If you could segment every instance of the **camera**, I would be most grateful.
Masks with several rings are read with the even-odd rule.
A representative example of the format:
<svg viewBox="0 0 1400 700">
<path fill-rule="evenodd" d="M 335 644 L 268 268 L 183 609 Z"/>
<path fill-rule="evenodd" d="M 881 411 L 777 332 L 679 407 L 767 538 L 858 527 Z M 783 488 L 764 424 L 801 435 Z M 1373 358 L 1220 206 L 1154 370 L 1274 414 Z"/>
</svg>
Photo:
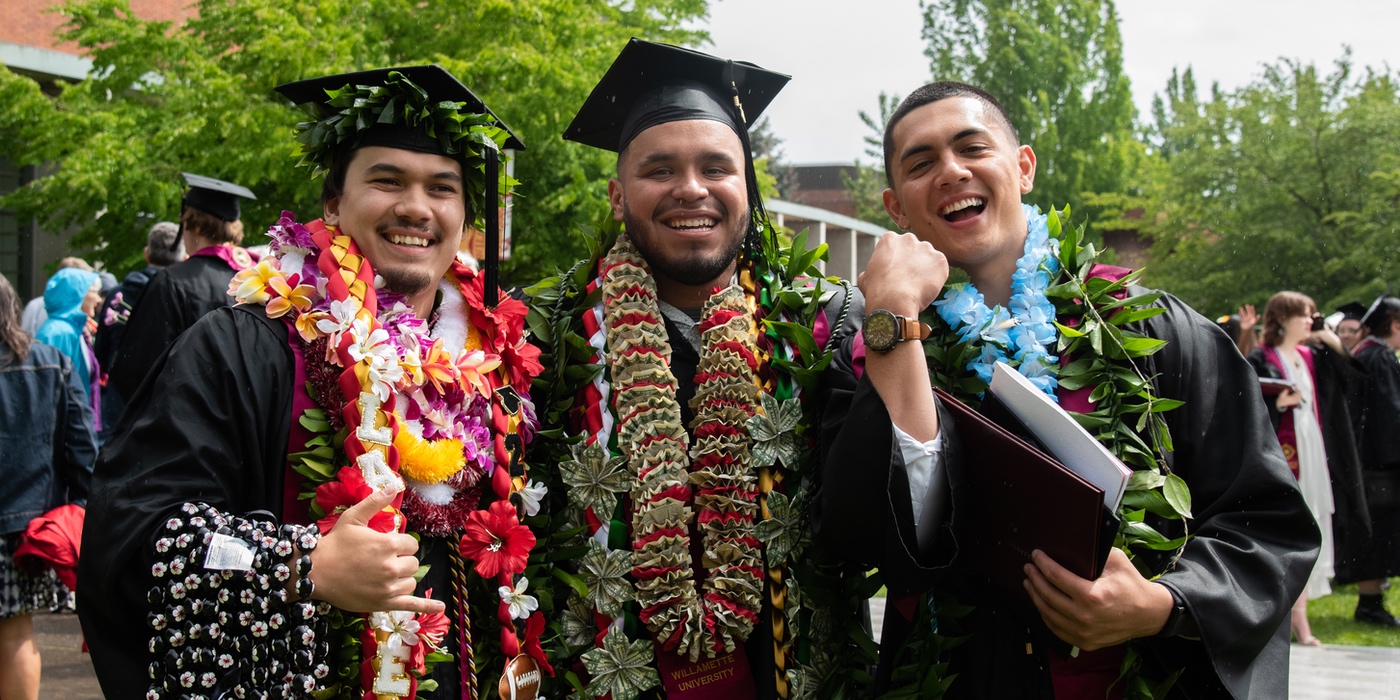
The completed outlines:
<svg viewBox="0 0 1400 700">
<path fill-rule="evenodd" d="M 1324 318 L 1319 315 L 1314 315 L 1312 318 L 1311 331 L 1319 331 L 1324 329 Z"/>
</svg>

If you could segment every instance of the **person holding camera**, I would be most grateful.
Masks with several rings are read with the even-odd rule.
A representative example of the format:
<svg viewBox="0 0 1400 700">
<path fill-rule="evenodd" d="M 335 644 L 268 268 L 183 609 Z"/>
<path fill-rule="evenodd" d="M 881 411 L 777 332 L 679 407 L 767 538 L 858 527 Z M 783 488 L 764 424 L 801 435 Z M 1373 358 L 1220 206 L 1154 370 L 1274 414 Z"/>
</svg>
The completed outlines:
<svg viewBox="0 0 1400 700">
<path fill-rule="evenodd" d="M 1360 464 L 1346 399 L 1346 385 L 1363 377 L 1365 372 L 1352 360 L 1336 334 L 1326 328 L 1313 300 L 1299 292 L 1281 291 L 1268 300 L 1263 316 L 1264 329 L 1261 343 L 1247 355 L 1259 376 L 1288 381 L 1288 389 L 1265 397 L 1283 452 L 1322 534 L 1322 546 L 1304 592 L 1291 610 L 1291 629 L 1299 642 L 1310 646 L 1321 644 L 1311 633 L 1307 617 L 1307 601 L 1331 593 L 1329 579 L 1353 580 L 1350 564 L 1355 558 L 1345 551 L 1339 557 L 1337 543 L 1351 543 L 1369 537 L 1370 521 L 1360 479 Z"/>
</svg>

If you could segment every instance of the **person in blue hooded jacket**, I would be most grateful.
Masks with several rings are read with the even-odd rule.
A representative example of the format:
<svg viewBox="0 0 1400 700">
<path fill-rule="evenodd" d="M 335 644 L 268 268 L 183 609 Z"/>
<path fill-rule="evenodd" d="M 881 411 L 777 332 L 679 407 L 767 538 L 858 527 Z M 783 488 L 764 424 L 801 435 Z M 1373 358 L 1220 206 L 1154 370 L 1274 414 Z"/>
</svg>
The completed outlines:
<svg viewBox="0 0 1400 700">
<path fill-rule="evenodd" d="M 102 300 L 99 277 L 96 273 L 75 268 L 58 270 L 47 282 L 44 293 L 45 307 L 48 317 L 35 335 L 36 340 L 59 349 L 71 360 L 87 393 L 86 397 L 95 417 L 100 416 L 99 396 L 95 382 L 99 376 L 96 360 L 87 331 L 90 322 Z"/>
</svg>

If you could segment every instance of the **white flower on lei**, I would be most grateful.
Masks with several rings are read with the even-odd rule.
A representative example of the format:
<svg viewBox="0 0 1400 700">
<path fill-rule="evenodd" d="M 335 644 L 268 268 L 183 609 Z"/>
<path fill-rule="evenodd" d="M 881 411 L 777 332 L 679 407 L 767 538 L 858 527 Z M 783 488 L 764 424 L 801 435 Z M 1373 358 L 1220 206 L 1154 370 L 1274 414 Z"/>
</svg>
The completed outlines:
<svg viewBox="0 0 1400 700">
<path fill-rule="evenodd" d="M 373 392 L 384 402 L 389 401 L 392 390 L 403 378 L 403 369 L 398 362 L 398 354 L 386 330 L 379 328 L 370 331 L 368 321 L 361 318 L 353 321 L 350 331 L 352 343 L 346 351 L 356 363 L 365 363 L 367 376 L 373 388 Z"/>
<path fill-rule="evenodd" d="M 420 639 L 418 635 L 420 628 L 415 613 L 404 611 L 392 611 L 390 612 L 375 612 L 371 614 L 371 624 L 376 630 L 388 632 L 389 636 L 386 642 L 391 649 L 406 646 L 413 646 L 418 644 Z"/>
<path fill-rule="evenodd" d="M 526 516 L 532 517 L 538 514 L 543 500 L 546 496 L 548 492 L 548 488 L 543 484 L 530 480 L 522 490 L 518 492 L 521 497 L 523 508 Z"/>
<path fill-rule="evenodd" d="M 361 306 L 358 300 L 351 298 L 343 300 L 334 300 L 330 302 L 328 316 L 317 321 L 316 329 L 327 336 L 331 348 L 336 348 L 339 344 L 340 335 L 349 330 L 354 322 Z"/>
<path fill-rule="evenodd" d="M 530 613 L 538 608 L 538 600 L 534 597 L 524 593 L 530 582 L 522 575 L 515 587 L 505 586 L 500 586 L 498 592 L 503 602 L 508 605 L 512 619 L 525 619 L 529 617 Z"/>
</svg>

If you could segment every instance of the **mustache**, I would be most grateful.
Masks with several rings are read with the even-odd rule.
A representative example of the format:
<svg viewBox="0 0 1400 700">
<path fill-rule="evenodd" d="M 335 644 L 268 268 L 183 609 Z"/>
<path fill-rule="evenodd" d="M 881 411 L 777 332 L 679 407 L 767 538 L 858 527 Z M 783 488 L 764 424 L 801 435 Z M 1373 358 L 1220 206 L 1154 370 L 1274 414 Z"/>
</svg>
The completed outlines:
<svg viewBox="0 0 1400 700">
<path fill-rule="evenodd" d="M 391 222 L 381 222 L 375 226 L 376 233 L 381 235 L 385 234 L 391 229 L 407 229 L 417 231 L 432 237 L 433 241 L 441 241 L 443 237 L 441 229 L 431 226 L 426 223 L 415 223 L 405 218 L 397 217 Z"/>
</svg>

